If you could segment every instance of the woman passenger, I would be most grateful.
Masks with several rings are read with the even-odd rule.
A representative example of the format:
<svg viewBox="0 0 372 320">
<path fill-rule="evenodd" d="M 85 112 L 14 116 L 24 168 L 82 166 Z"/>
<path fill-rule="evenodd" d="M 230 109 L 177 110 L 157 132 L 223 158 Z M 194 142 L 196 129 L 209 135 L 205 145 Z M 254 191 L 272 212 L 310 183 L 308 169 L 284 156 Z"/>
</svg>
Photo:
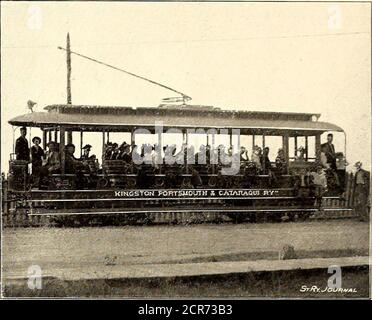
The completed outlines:
<svg viewBox="0 0 372 320">
<path fill-rule="evenodd" d="M 31 148 L 31 156 L 32 168 L 32 172 L 33 174 L 38 176 L 39 174 L 40 168 L 42 165 L 42 161 L 44 157 L 44 151 L 40 145 L 41 141 L 41 138 L 36 136 L 34 137 L 33 137 L 32 141 L 34 145 Z"/>
<path fill-rule="evenodd" d="M 258 173 L 261 173 L 262 167 L 261 161 L 262 155 L 262 150 L 258 145 L 254 146 L 251 158 L 251 161 L 255 164 L 256 170 L 257 168 Z"/>
<path fill-rule="evenodd" d="M 263 172 L 263 174 L 265 174 L 266 175 L 271 173 L 271 163 L 269 157 L 269 147 L 265 147 L 263 150 L 263 153 L 261 157 L 261 164 Z"/>
<path fill-rule="evenodd" d="M 286 160 L 285 156 L 284 151 L 281 147 L 278 151 L 277 157 L 276 157 L 275 161 L 277 172 L 280 174 L 285 174 L 286 172 Z"/>
</svg>

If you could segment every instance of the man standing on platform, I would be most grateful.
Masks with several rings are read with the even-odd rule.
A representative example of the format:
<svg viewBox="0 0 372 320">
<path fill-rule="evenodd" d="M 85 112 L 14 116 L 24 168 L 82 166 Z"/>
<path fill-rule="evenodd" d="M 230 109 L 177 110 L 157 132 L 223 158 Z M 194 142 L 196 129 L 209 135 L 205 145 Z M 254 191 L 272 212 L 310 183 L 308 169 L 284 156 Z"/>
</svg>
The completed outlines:
<svg viewBox="0 0 372 320">
<path fill-rule="evenodd" d="M 28 141 L 26 138 L 27 131 L 26 127 L 22 127 L 20 130 L 21 135 L 16 141 L 15 150 L 16 156 L 16 160 L 23 160 L 29 162 L 30 160 L 30 151 L 28 143 Z"/>
<path fill-rule="evenodd" d="M 332 170 L 336 170 L 337 169 L 336 162 L 336 155 L 335 148 L 332 142 L 333 142 L 333 134 L 331 133 L 327 135 L 327 142 L 321 145 L 321 150 L 325 155 L 327 159 L 327 162 Z"/>
<path fill-rule="evenodd" d="M 369 203 L 370 181 L 370 172 L 366 171 L 367 170 L 362 169 L 362 162 L 358 162 L 354 165 L 356 168 L 355 178 L 354 207 L 355 211 L 358 215 L 362 221 L 368 221 L 369 215 Z"/>
</svg>

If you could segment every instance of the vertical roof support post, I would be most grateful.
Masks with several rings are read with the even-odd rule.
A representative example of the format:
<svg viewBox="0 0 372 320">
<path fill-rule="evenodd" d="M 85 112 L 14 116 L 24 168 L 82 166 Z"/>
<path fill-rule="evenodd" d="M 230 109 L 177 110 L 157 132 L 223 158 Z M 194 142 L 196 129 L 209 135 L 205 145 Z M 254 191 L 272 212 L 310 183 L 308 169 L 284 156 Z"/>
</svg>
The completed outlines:
<svg viewBox="0 0 372 320">
<path fill-rule="evenodd" d="M 189 148 L 188 143 L 189 139 L 188 138 L 188 132 L 186 128 L 185 131 L 185 137 L 186 151 L 186 155 L 185 159 L 186 163 L 185 162 L 186 174 L 190 173 L 189 172 L 188 160 L 189 154 L 188 156 Z"/>
<path fill-rule="evenodd" d="M 308 135 L 306 135 L 305 138 L 305 160 L 308 161 Z"/>
<path fill-rule="evenodd" d="M 83 147 L 83 130 L 81 130 L 80 133 L 80 158 L 82 157 L 83 153 L 82 149 Z"/>
<path fill-rule="evenodd" d="M 215 145 L 215 133 L 217 132 L 217 128 L 216 130 L 213 130 L 212 135 L 212 145 L 210 149 L 210 161 L 212 158 L 212 153 L 214 154 L 216 146 Z M 215 174 L 215 170 L 216 166 L 215 162 L 213 162 L 212 167 L 212 174 Z M 217 156 L 218 158 L 218 154 L 217 152 Z M 217 161 L 218 163 L 218 159 L 217 157 Z M 214 161 L 215 160 L 213 156 Z"/>
<path fill-rule="evenodd" d="M 185 144 L 186 142 L 186 131 L 184 128 L 182 131 L 182 144 Z"/>
<path fill-rule="evenodd" d="M 102 131 L 102 163 L 104 162 L 105 156 L 105 143 L 106 145 L 105 136 L 105 131 Z"/>
<path fill-rule="evenodd" d="M 65 144 L 65 128 L 61 127 L 60 128 L 60 137 L 59 150 L 61 158 L 61 172 L 63 176 L 65 173 L 65 152 L 64 148 Z"/>
<path fill-rule="evenodd" d="M 320 157 L 321 146 L 321 142 L 320 135 L 322 134 L 318 133 L 317 133 L 315 137 L 315 141 L 316 155 L 316 159 L 319 160 L 318 157 L 319 155 Z"/>
<path fill-rule="evenodd" d="M 13 145 L 12 153 L 14 154 L 15 152 L 15 129 L 13 125 L 12 126 L 12 131 Z"/>
<path fill-rule="evenodd" d="M 44 151 L 45 151 L 47 144 L 47 140 L 46 142 L 47 138 L 47 133 L 45 129 L 42 129 L 43 135 L 43 147 Z"/>
<path fill-rule="evenodd" d="M 289 137 L 288 133 L 285 133 L 282 137 L 283 147 L 283 151 L 285 156 L 286 166 L 286 172 L 288 175 L 289 161 Z"/>
<path fill-rule="evenodd" d="M 233 145 L 233 141 L 231 140 L 233 140 L 232 133 L 232 128 L 230 128 L 229 130 L 228 128 L 228 132 L 230 141 L 230 149 L 232 150 Z"/>
<path fill-rule="evenodd" d="M 136 128 L 134 126 L 131 130 L 131 144 L 132 146 L 135 145 L 135 132 Z"/>
<path fill-rule="evenodd" d="M 186 129 L 182 129 L 182 145 L 181 150 L 181 151 L 185 152 L 186 151 L 182 149 L 182 147 L 183 149 L 186 143 L 187 145 L 186 134 Z M 185 168 L 187 164 L 185 162 L 185 153 L 182 154 L 183 159 L 183 163 L 185 166 Z"/>
<path fill-rule="evenodd" d="M 294 142 L 295 143 L 294 152 L 295 152 L 294 157 L 298 156 L 297 155 L 298 146 L 297 135 L 293 138 L 295 139 Z"/>
<path fill-rule="evenodd" d="M 54 131 L 54 142 L 57 142 L 58 138 L 58 132 L 56 128 Z"/>
<path fill-rule="evenodd" d="M 67 143 L 72 143 L 73 142 L 72 137 L 72 131 L 67 131 Z"/>
<path fill-rule="evenodd" d="M 262 137 L 262 149 L 266 148 L 265 147 L 265 135 L 263 132 Z"/>
<path fill-rule="evenodd" d="M 252 137 L 252 149 L 254 149 L 255 145 L 255 135 L 253 132 Z"/>
<path fill-rule="evenodd" d="M 131 146 L 132 154 L 132 158 L 131 173 L 134 173 L 134 169 L 133 156 L 133 150 L 135 143 L 135 129 L 137 128 L 133 127 L 131 130 Z"/>
<path fill-rule="evenodd" d="M 163 159 L 162 150 L 162 131 L 158 131 L 158 149 L 160 153 L 160 157 L 159 158 Z M 163 162 L 159 163 L 159 172 L 161 175 L 162 171 L 162 163 Z"/>
<path fill-rule="evenodd" d="M 51 141 L 52 141 L 52 133 L 51 129 L 48 129 L 48 140 Z"/>
</svg>

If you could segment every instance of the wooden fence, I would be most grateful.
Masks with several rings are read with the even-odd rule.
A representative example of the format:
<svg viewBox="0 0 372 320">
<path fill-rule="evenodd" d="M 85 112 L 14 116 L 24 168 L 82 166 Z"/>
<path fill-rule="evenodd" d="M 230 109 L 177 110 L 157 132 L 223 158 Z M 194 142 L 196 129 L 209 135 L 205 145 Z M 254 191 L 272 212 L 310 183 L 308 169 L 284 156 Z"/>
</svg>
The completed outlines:
<svg viewBox="0 0 372 320">
<path fill-rule="evenodd" d="M 355 182 L 354 173 L 350 172 L 346 174 L 345 181 L 345 192 L 342 198 L 326 197 L 323 199 L 322 206 L 326 211 L 316 213 L 316 217 L 323 218 L 321 217 L 328 218 L 353 217 L 355 216 L 354 208 L 355 188 Z M 334 208 L 337 209 L 333 211 L 326 209 Z"/>
</svg>

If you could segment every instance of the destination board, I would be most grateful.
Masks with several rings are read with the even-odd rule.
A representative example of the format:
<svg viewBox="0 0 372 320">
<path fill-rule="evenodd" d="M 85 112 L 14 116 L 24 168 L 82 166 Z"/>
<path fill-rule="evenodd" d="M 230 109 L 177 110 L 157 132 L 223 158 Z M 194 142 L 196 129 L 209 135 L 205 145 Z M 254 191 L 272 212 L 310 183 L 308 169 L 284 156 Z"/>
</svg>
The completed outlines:
<svg viewBox="0 0 372 320">
<path fill-rule="evenodd" d="M 293 197 L 293 189 L 165 189 L 143 190 L 136 190 L 119 190 L 113 191 L 115 198 L 121 198 L 125 199 L 128 198 L 132 199 L 141 198 L 148 198 L 167 199 L 171 198 L 182 199 L 186 198 L 189 199 L 222 198 L 232 198 L 241 199 L 260 198 L 283 197 Z"/>
</svg>

